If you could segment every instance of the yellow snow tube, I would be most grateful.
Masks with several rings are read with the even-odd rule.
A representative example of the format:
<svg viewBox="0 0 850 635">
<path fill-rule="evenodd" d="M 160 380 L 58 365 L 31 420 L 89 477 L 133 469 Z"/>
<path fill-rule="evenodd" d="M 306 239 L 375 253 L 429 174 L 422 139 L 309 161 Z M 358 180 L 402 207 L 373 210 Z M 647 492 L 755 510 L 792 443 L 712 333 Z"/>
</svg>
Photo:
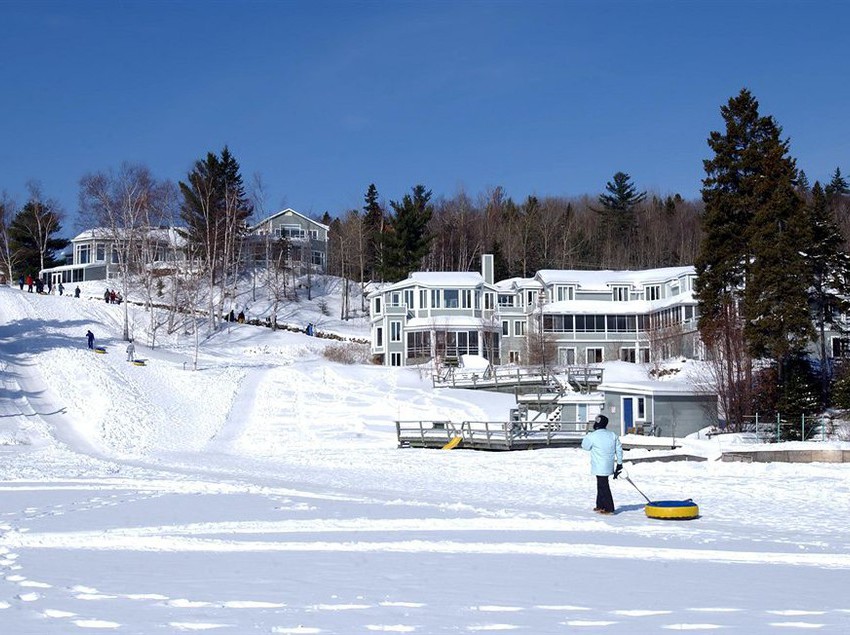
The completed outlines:
<svg viewBox="0 0 850 635">
<path fill-rule="evenodd" d="M 441 449 L 445 450 L 449 450 L 453 449 L 460 444 L 462 440 L 462 436 L 457 436 L 452 438 L 449 442 L 444 445 Z"/>
<path fill-rule="evenodd" d="M 645 512 L 647 517 L 658 519 L 685 520 L 699 517 L 699 506 L 690 499 L 682 501 L 653 501 L 645 505 Z"/>
</svg>

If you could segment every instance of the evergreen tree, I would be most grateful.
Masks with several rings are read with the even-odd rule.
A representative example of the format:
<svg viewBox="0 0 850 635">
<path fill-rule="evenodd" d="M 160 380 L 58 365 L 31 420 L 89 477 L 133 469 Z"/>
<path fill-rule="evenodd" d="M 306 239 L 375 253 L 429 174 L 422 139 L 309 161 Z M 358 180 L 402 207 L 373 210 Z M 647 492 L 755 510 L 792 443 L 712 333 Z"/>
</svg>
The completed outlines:
<svg viewBox="0 0 850 635">
<path fill-rule="evenodd" d="M 833 173 L 830 181 L 825 188 L 825 193 L 826 197 L 830 202 L 835 198 L 846 195 L 850 192 L 846 179 L 841 175 L 840 168 L 837 167 Z"/>
<path fill-rule="evenodd" d="M 797 191 L 804 199 L 808 198 L 810 191 L 810 184 L 808 178 L 806 174 L 803 170 L 799 170 L 797 180 Z"/>
<path fill-rule="evenodd" d="M 56 258 L 56 253 L 69 245 L 70 241 L 57 236 L 61 231 L 60 214 L 55 203 L 51 201 L 42 201 L 39 197 L 33 196 L 14 217 L 8 227 L 8 238 L 10 251 L 15 254 L 15 261 L 19 272 L 37 277 L 41 270 L 62 264 Z"/>
<path fill-rule="evenodd" d="M 379 203 L 377 187 L 371 183 L 365 195 L 364 216 L 363 223 L 366 236 L 366 269 L 368 277 L 372 280 L 377 280 L 383 270 L 383 237 L 385 221 L 384 212 Z"/>
<path fill-rule="evenodd" d="M 606 183 L 606 193 L 601 194 L 598 198 L 598 202 L 602 205 L 602 209 L 596 211 L 602 215 L 603 222 L 609 230 L 631 233 L 636 228 L 635 208 L 646 199 L 647 193 L 637 191 L 628 174 L 622 172 L 618 172 L 613 176 L 613 180 Z"/>
<path fill-rule="evenodd" d="M 183 199 L 180 210 L 180 216 L 187 226 L 186 237 L 193 251 L 203 259 L 212 272 L 217 272 L 235 259 L 234 239 L 245 232 L 245 222 L 254 210 L 245 191 L 238 163 L 225 145 L 220 157 L 210 152 L 205 159 L 196 163 L 186 182 L 180 182 L 179 186 Z"/>
<path fill-rule="evenodd" d="M 850 309 L 850 258 L 843 248 L 843 239 L 830 211 L 825 193 L 819 182 L 815 182 L 812 192 L 811 201 L 808 207 L 810 228 L 812 233 L 810 244 L 806 252 L 812 272 L 812 282 L 810 290 L 810 303 L 814 316 L 814 322 L 818 333 L 822 396 L 825 406 L 828 398 L 829 373 L 827 344 L 825 334 L 826 329 L 841 331 L 843 323 L 840 317 Z"/>
<path fill-rule="evenodd" d="M 385 280 L 396 281 L 406 278 L 410 272 L 420 269 L 423 258 L 428 254 L 430 243 L 433 237 L 429 234 L 428 227 L 434 208 L 430 203 L 431 192 L 422 185 L 416 185 L 412 190 L 412 194 L 405 195 L 401 202 L 390 201 L 394 211 L 389 220 L 389 231 L 386 237 L 385 264 Z"/>
<path fill-rule="evenodd" d="M 811 278 L 808 259 L 804 256 L 812 238 L 805 203 L 796 191 L 796 163 L 788 154 L 789 142 L 780 138 L 781 129 L 771 117 L 761 117 L 761 134 L 753 145 L 756 170 L 749 179 L 753 183 L 748 187 L 754 212 L 748 229 L 753 261 L 746 281 L 743 310 L 746 319 L 745 334 L 750 352 L 755 357 L 769 357 L 779 362 L 780 382 L 784 379 L 783 372 L 794 356 L 800 355 L 815 336 L 808 304 L 808 292 Z"/>
</svg>

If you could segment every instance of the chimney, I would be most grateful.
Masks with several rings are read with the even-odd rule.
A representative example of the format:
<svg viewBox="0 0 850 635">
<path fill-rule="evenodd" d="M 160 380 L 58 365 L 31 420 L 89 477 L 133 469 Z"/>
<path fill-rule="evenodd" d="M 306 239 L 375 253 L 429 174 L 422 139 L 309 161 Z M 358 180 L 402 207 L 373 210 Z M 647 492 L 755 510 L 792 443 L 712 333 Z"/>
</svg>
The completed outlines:
<svg viewBox="0 0 850 635">
<path fill-rule="evenodd" d="M 481 260 L 481 265 L 482 269 L 481 273 L 485 283 L 492 284 L 494 283 L 494 275 L 493 254 L 483 254 Z"/>
</svg>

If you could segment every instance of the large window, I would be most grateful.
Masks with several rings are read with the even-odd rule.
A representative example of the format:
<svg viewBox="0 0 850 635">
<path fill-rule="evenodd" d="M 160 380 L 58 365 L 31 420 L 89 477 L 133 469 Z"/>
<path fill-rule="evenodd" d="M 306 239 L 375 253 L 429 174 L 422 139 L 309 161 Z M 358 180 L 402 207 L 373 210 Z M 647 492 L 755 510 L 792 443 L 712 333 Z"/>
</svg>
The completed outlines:
<svg viewBox="0 0 850 635">
<path fill-rule="evenodd" d="M 459 291 L 456 289 L 447 289 L 443 291 L 443 296 L 444 304 L 445 308 L 459 308 Z"/>
<path fill-rule="evenodd" d="M 105 257 L 106 249 L 105 245 L 99 243 L 96 247 L 96 261 L 101 262 L 105 261 Z"/>
<path fill-rule="evenodd" d="M 650 301 L 657 300 L 661 299 L 661 289 L 660 285 L 650 285 L 645 288 L 645 300 Z"/>
<path fill-rule="evenodd" d="M 514 297 L 516 296 L 505 294 L 498 294 L 498 307 L 514 307 Z"/>
<path fill-rule="evenodd" d="M 407 346 L 407 359 L 430 359 L 431 355 L 431 341 L 430 332 L 409 332 L 406 334 Z"/>
<path fill-rule="evenodd" d="M 612 293 L 613 301 L 629 301 L 629 286 L 618 286 L 620 285 L 612 287 Z"/>
<path fill-rule="evenodd" d="M 575 286 L 566 286 L 560 285 L 556 287 L 556 296 L 555 294 L 556 301 L 570 301 L 574 300 L 575 294 Z"/>
<path fill-rule="evenodd" d="M 77 263 L 82 264 L 86 264 L 91 262 L 91 245 L 79 245 L 77 253 L 78 257 L 77 259 Z"/>
<path fill-rule="evenodd" d="M 390 324 L 391 333 L 390 340 L 392 342 L 401 342 L 401 321 L 391 321 Z"/>
<path fill-rule="evenodd" d="M 514 321 L 514 336 L 524 336 L 526 331 L 526 322 L 523 320 Z"/>
<path fill-rule="evenodd" d="M 575 332 L 605 332 L 605 315 L 575 315 Z"/>
<path fill-rule="evenodd" d="M 606 316 L 607 330 L 610 333 L 634 333 L 637 329 L 637 323 L 636 316 L 632 315 L 611 315 Z"/>
</svg>

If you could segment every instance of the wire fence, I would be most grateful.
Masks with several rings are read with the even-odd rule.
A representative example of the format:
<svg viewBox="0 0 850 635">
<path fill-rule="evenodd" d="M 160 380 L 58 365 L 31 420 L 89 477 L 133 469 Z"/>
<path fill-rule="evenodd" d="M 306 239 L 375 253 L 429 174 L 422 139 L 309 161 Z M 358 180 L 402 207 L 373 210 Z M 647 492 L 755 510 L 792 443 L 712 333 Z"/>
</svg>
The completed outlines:
<svg viewBox="0 0 850 635">
<path fill-rule="evenodd" d="M 746 416 L 738 426 L 728 425 L 715 434 L 738 433 L 745 433 L 753 435 L 758 442 L 767 443 L 774 443 L 784 441 L 820 441 L 843 440 L 847 433 L 846 427 L 834 422 L 830 417 L 822 415 L 801 415 L 797 417 L 786 417 L 779 413 L 772 415 L 762 415 L 758 414 Z"/>
</svg>

